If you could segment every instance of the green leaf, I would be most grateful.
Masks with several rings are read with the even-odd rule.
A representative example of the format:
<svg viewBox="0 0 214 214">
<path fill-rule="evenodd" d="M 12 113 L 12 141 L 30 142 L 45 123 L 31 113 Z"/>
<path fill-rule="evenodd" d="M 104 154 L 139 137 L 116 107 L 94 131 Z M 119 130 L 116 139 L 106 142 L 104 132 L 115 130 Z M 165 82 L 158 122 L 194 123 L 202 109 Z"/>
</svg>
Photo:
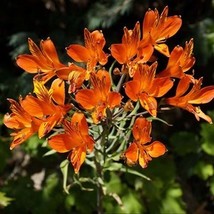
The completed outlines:
<svg viewBox="0 0 214 214">
<path fill-rule="evenodd" d="M 44 157 L 47 156 L 57 153 L 56 152 L 55 150 L 51 150 L 47 152 L 43 155 Z"/>
<path fill-rule="evenodd" d="M 204 180 L 206 180 L 211 176 L 214 174 L 214 170 L 212 164 L 206 163 L 202 161 L 198 162 L 194 169 L 194 172 L 193 173 L 197 175 Z"/>
<path fill-rule="evenodd" d="M 185 209 L 185 205 L 183 201 L 182 200 L 182 191 L 180 187 L 177 183 L 172 184 L 167 190 L 165 194 L 165 196 L 161 201 L 162 207 L 160 211 L 160 213 L 175 213 L 184 214 L 186 213 Z"/>
<path fill-rule="evenodd" d="M 213 196 L 214 194 L 214 176 L 210 179 L 209 183 L 210 191 Z"/>
<path fill-rule="evenodd" d="M 202 137 L 202 147 L 203 151 L 209 155 L 210 155 L 214 156 L 214 125 L 204 123 L 204 124 L 201 125 L 201 129 L 202 128 L 200 133 Z"/>
<path fill-rule="evenodd" d="M 150 180 L 150 178 L 145 175 L 141 173 L 136 170 L 128 168 L 129 167 L 124 167 L 124 165 L 120 163 L 111 163 L 111 165 L 110 166 L 105 168 L 104 170 L 107 171 L 119 171 L 135 175 L 147 180 Z"/>
<path fill-rule="evenodd" d="M 122 208 L 123 212 L 121 213 L 128 213 L 126 214 L 133 213 L 142 213 L 143 209 L 143 205 L 142 207 L 140 200 L 137 196 L 134 191 L 129 191 L 127 195 L 126 193 L 122 198 L 123 204 L 123 210 Z"/>
<path fill-rule="evenodd" d="M 24 146 L 25 151 L 31 155 L 32 156 L 36 156 L 38 153 L 38 147 L 41 146 L 44 140 L 45 139 L 39 139 L 37 135 L 34 135 L 28 139 Z"/>
<path fill-rule="evenodd" d="M 188 132 L 182 131 L 184 132 L 178 132 L 172 135 L 171 139 L 170 137 L 170 142 L 173 147 L 173 151 L 177 153 L 178 155 L 183 156 L 192 153 L 197 153 L 200 149 L 200 142 L 198 136 L 194 133 Z"/>
<path fill-rule="evenodd" d="M 66 158 L 65 160 L 61 162 L 60 167 L 61 171 L 63 175 L 63 188 L 66 193 L 69 194 L 69 186 L 68 188 L 67 184 L 68 170 L 69 162 Z"/>
<path fill-rule="evenodd" d="M 13 198 L 7 197 L 5 193 L 4 192 L 0 192 L 0 207 L 3 206 L 1 207 L 5 207 L 9 205 L 12 200 L 15 200 Z"/>
</svg>

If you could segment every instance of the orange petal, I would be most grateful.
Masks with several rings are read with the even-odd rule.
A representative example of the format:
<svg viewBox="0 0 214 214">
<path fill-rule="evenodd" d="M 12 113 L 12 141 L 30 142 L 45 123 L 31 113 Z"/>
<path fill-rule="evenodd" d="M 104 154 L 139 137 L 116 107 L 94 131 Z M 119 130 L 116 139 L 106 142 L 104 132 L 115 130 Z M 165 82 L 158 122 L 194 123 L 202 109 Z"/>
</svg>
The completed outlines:
<svg viewBox="0 0 214 214">
<path fill-rule="evenodd" d="M 97 84 L 98 80 L 100 82 L 101 86 L 98 90 L 100 91 L 100 89 L 105 93 L 107 94 L 110 90 L 111 86 L 111 81 L 109 72 L 108 72 L 105 70 L 99 70 L 96 74 L 92 73 L 91 72 L 91 77 L 95 77 L 93 82 L 92 80 L 92 84 L 95 90 L 96 89 L 98 88 L 96 84 Z"/>
<path fill-rule="evenodd" d="M 166 56 L 169 57 L 170 55 L 168 47 L 166 44 L 155 44 L 154 48 L 161 53 Z"/>
<path fill-rule="evenodd" d="M 158 141 L 154 141 L 154 142 L 146 146 L 145 147 L 146 152 L 152 157 L 154 157 L 152 158 L 158 157 L 164 154 L 165 154 L 165 153 L 167 150 L 164 144 Z"/>
<path fill-rule="evenodd" d="M 162 78 L 155 78 L 153 81 L 152 86 L 147 92 L 152 96 L 157 97 L 161 97 L 167 93 L 172 87 L 173 86 L 173 82 L 170 78 L 166 77 L 166 78 L 164 77 Z"/>
<path fill-rule="evenodd" d="M 45 55 L 33 41 L 29 37 L 28 41 L 29 45 L 29 49 L 31 53 L 34 58 L 35 62 L 37 62 L 38 66 L 43 72 L 47 72 L 53 69 L 54 65 L 52 60 Z"/>
<path fill-rule="evenodd" d="M 139 154 L 139 164 L 142 168 L 146 168 L 149 161 L 153 160 L 152 159 L 145 151 L 145 150 L 141 148 Z"/>
<path fill-rule="evenodd" d="M 13 133 L 10 135 L 15 137 L 14 138 L 10 146 L 11 151 L 14 147 L 15 147 L 21 144 L 33 135 L 35 132 L 32 131 L 31 127 L 27 128 L 25 128 L 15 133 Z"/>
<path fill-rule="evenodd" d="M 149 9 L 145 14 L 145 16 L 143 22 L 143 34 L 142 32 L 143 37 L 146 37 L 149 32 L 151 31 L 151 26 L 152 28 L 155 21 L 156 15 L 154 11 Z"/>
<path fill-rule="evenodd" d="M 138 117 L 135 121 L 135 122 L 132 129 L 132 133 L 134 137 L 134 139 L 138 141 L 142 144 L 143 144 L 147 143 L 151 141 L 150 132 L 151 134 L 151 122 L 146 119 L 142 117 Z"/>
<path fill-rule="evenodd" d="M 84 161 L 86 156 L 86 150 L 85 146 L 81 146 L 73 149 L 71 154 L 70 157 L 71 162 L 74 168 L 75 173 L 78 173 L 80 169 L 80 168 Z"/>
<path fill-rule="evenodd" d="M 140 92 L 140 85 L 139 81 L 133 80 L 134 81 L 130 81 L 125 84 L 125 92 L 128 97 L 132 100 L 136 102 L 138 100 L 138 96 Z"/>
<path fill-rule="evenodd" d="M 141 95 L 140 93 L 139 99 L 141 106 L 146 110 L 153 116 L 156 117 L 157 115 L 157 102 L 155 98 L 147 95 L 146 93 L 142 93 Z"/>
<path fill-rule="evenodd" d="M 79 45 L 70 45 L 70 46 L 66 48 L 67 52 L 68 55 L 74 60 L 78 62 L 88 62 L 88 61 L 90 58 L 90 54 L 88 50 L 83 46 Z"/>
<path fill-rule="evenodd" d="M 180 78 L 180 79 L 184 77 L 185 74 L 184 73 L 181 67 L 181 66 L 174 64 L 174 66 L 166 68 L 166 69 L 162 71 L 158 74 L 157 75 L 158 78 L 165 77 L 171 77 Z"/>
<path fill-rule="evenodd" d="M 9 128 L 12 129 L 19 129 L 23 128 L 23 123 L 20 123 L 20 121 L 18 121 L 16 116 L 13 114 L 6 113 L 4 116 L 3 121 L 4 125 Z"/>
<path fill-rule="evenodd" d="M 57 64 L 62 65 L 59 60 L 57 52 L 55 47 L 51 39 L 49 38 L 45 40 L 42 40 L 40 43 L 40 45 L 41 49 L 47 58 L 55 64 Z"/>
<path fill-rule="evenodd" d="M 158 34 L 159 40 L 161 40 L 166 39 L 173 36 L 174 35 L 175 35 L 180 28 L 182 24 L 182 19 L 178 16 L 169 16 L 171 17 L 167 17 L 161 27 L 159 35 Z M 158 43 L 158 40 L 157 41 Z"/>
<path fill-rule="evenodd" d="M 110 48 L 112 56 L 121 64 L 124 64 L 128 62 L 128 58 L 126 54 L 126 48 L 124 44 L 115 44 L 111 45 L 111 48 Z"/>
<path fill-rule="evenodd" d="M 23 55 L 19 55 L 16 60 L 17 65 L 27 72 L 30 73 L 35 73 L 39 72 L 40 68 L 40 67 L 34 57 L 30 55 L 24 54 Z"/>
<path fill-rule="evenodd" d="M 56 125 L 63 119 L 61 114 L 57 113 L 59 114 L 55 113 L 57 114 L 54 114 L 45 119 L 45 121 L 41 123 L 40 128 L 39 126 L 38 134 L 39 138 L 41 138 L 48 134 L 54 127 Z"/>
<path fill-rule="evenodd" d="M 64 105 L 65 101 L 65 82 L 62 80 L 58 78 L 54 80 L 51 85 L 51 88 L 53 92 L 52 95 L 53 100 L 59 105 L 62 105 L 60 106 Z"/>
<path fill-rule="evenodd" d="M 180 97 L 186 93 L 189 87 L 191 82 L 189 78 L 187 76 L 183 76 L 185 77 L 181 78 L 178 84 L 176 91 L 176 97 Z"/>
<path fill-rule="evenodd" d="M 208 86 L 206 87 L 205 87 L 201 89 L 200 90 L 195 96 L 195 97 L 192 98 L 194 99 L 189 100 L 188 103 L 195 104 L 204 104 L 210 102 L 214 97 L 214 86 Z"/>
<path fill-rule="evenodd" d="M 74 148 L 75 147 L 80 145 L 80 143 L 73 140 L 71 135 L 67 134 L 59 134 L 57 135 L 56 135 L 48 139 L 48 143 L 50 147 L 58 152 L 63 153 L 67 152 Z"/>
<path fill-rule="evenodd" d="M 195 107 L 195 111 L 191 112 L 192 114 L 193 112 L 195 116 L 198 121 L 199 121 L 200 117 L 201 118 L 205 120 L 209 123 L 212 124 L 212 120 L 211 117 L 210 117 L 207 115 L 202 111 L 201 110 L 199 107 Z"/>
<path fill-rule="evenodd" d="M 88 110 L 92 110 L 97 104 L 98 101 L 97 100 L 96 95 L 95 95 L 93 90 L 89 89 L 83 89 L 79 91 L 78 91 L 75 97 L 76 101 L 84 108 Z"/>
<path fill-rule="evenodd" d="M 40 101 L 36 98 L 30 95 L 28 95 L 21 101 L 21 105 L 25 111 L 26 111 L 32 116 L 39 117 L 37 118 L 42 118 L 44 115 L 44 110 L 42 104 L 41 106 L 41 101 Z"/>
<path fill-rule="evenodd" d="M 110 92 L 108 98 L 108 105 L 111 109 L 115 107 L 120 105 L 122 98 L 122 97 L 119 93 L 115 92 Z"/>
<path fill-rule="evenodd" d="M 182 55 L 183 51 L 183 47 L 182 47 L 178 45 L 175 47 L 174 48 L 171 53 L 170 56 L 167 66 L 168 67 L 172 67 L 177 64 L 181 64 L 179 62 L 180 58 Z"/>
<path fill-rule="evenodd" d="M 81 132 L 82 135 L 88 135 L 88 125 L 85 117 L 83 113 L 79 113 L 75 112 L 72 117 L 71 122 L 73 124 L 76 126 L 77 126 L 77 130 Z"/>
<path fill-rule="evenodd" d="M 125 158 L 128 165 L 132 165 L 136 164 L 136 163 L 138 159 L 139 151 L 138 147 L 136 143 L 132 143 L 125 152 L 124 155 Z"/>
<path fill-rule="evenodd" d="M 72 63 L 67 67 L 63 67 L 56 70 L 56 73 L 59 78 L 64 80 L 68 80 L 69 74 L 72 72 L 76 72 L 76 71 L 80 72 L 85 73 L 85 69 L 83 69 L 83 68 L 76 65 Z"/>
</svg>

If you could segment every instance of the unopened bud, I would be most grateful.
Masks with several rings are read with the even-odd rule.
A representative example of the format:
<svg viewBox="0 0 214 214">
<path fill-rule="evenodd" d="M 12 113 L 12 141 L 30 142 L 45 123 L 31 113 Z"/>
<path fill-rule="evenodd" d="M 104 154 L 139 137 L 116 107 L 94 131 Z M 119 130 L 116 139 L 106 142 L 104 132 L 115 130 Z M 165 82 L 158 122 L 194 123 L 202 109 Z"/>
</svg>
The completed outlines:
<svg viewBox="0 0 214 214">
<path fill-rule="evenodd" d="M 133 104 L 132 104 L 131 100 L 130 100 L 126 102 L 124 107 L 124 111 L 128 112 L 133 110 L 134 108 Z"/>
</svg>

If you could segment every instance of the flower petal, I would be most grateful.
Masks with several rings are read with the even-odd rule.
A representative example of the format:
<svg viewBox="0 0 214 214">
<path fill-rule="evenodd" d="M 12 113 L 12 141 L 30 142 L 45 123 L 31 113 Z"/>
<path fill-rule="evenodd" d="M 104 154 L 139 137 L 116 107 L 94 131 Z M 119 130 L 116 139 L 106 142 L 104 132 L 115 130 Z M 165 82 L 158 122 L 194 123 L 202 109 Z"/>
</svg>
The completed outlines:
<svg viewBox="0 0 214 214">
<path fill-rule="evenodd" d="M 54 80 L 51 85 L 51 88 L 53 92 L 52 93 L 52 97 L 55 102 L 59 105 L 63 106 L 65 102 L 65 82 L 62 80 L 58 78 Z"/>
<path fill-rule="evenodd" d="M 119 93 L 115 92 L 110 92 L 108 98 L 108 104 L 109 108 L 113 109 L 115 107 L 120 105 L 122 98 L 122 97 Z"/>
<path fill-rule="evenodd" d="M 140 92 L 140 85 L 139 81 L 133 80 L 128 82 L 125 85 L 125 92 L 128 97 L 132 100 L 136 102 L 138 100 L 138 96 Z"/>
<path fill-rule="evenodd" d="M 78 91 L 75 97 L 76 101 L 84 108 L 88 110 L 92 110 L 97 104 L 97 99 L 93 90 L 89 89 L 83 89 L 79 91 Z"/>
<path fill-rule="evenodd" d="M 136 164 L 138 159 L 139 151 L 137 144 L 133 142 L 124 153 L 124 156 L 126 160 L 126 162 L 128 165 L 132 165 Z"/>
<path fill-rule="evenodd" d="M 60 134 L 56 135 L 48 139 L 48 143 L 50 147 L 60 153 L 64 153 L 69 151 L 75 147 L 79 146 L 80 144 L 80 142 L 77 143 L 77 142 L 73 140 L 69 134 Z"/>
<path fill-rule="evenodd" d="M 70 46 L 66 48 L 67 52 L 68 55 L 74 60 L 78 62 L 88 62 L 88 61 L 90 58 L 90 54 L 88 50 L 88 49 L 81 45 L 70 45 Z"/>
<path fill-rule="evenodd" d="M 145 93 L 141 93 L 139 97 L 139 100 L 142 107 L 149 112 L 152 116 L 156 117 L 157 115 L 157 102 L 155 98 L 150 96 Z"/>
<path fill-rule="evenodd" d="M 146 146 L 145 147 L 146 152 L 152 157 L 154 157 L 152 158 L 158 157 L 164 154 L 165 154 L 165 153 L 167 150 L 164 144 L 158 141 L 154 141 L 154 142 Z"/>
<path fill-rule="evenodd" d="M 86 148 L 85 146 L 81 146 L 73 149 L 71 154 L 70 156 L 70 160 L 74 168 L 75 173 L 78 173 L 80 169 L 80 168 L 84 161 L 86 156 Z"/>
</svg>

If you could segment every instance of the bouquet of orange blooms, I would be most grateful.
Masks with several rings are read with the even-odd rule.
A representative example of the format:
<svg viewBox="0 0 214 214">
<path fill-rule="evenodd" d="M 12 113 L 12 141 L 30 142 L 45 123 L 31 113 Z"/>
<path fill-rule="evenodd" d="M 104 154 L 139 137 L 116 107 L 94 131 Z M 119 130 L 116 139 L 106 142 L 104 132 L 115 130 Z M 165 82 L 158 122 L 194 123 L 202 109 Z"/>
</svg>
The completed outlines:
<svg viewBox="0 0 214 214">
<path fill-rule="evenodd" d="M 193 39 L 185 43 L 185 47 L 177 46 L 170 51 L 166 43 L 167 39 L 175 35 L 182 25 L 182 20 L 180 16 L 168 16 L 168 7 L 165 7 L 161 14 L 156 10 L 147 10 L 142 24 L 138 21 L 131 31 L 125 27 L 121 43 L 111 45 L 107 54 L 103 50 L 106 42 L 103 33 L 97 30 L 91 32 L 84 28 L 84 45 L 72 44 L 65 49 L 72 61 L 64 65 L 59 59 L 55 46 L 50 38 L 41 41 L 39 47 L 29 38 L 28 42 L 31 54 L 19 55 L 16 60 L 17 65 L 27 72 L 34 74 L 33 82 L 34 90 L 25 97 L 20 96 L 18 101 L 9 98 L 11 113 L 7 113 L 4 117 L 4 124 L 9 128 L 15 130 L 10 134 L 13 138 L 10 148 L 12 149 L 23 143 L 35 133 L 40 138 L 46 137 L 48 146 L 54 151 L 68 154 L 65 166 L 72 164 L 75 174 L 78 174 L 83 162 L 93 168 L 97 178 L 97 186 L 101 188 L 101 194 L 104 190 L 102 181 L 104 172 L 116 162 L 122 160 L 130 166 L 138 164 L 143 168 L 147 167 L 149 161 L 165 154 L 167 150 L 164 144 L 157 140 L 153 141 L 151 137 L 153 120 L 165 121 L 158 117 L 158 113 L 176 107 L 181 108 L 193 114 L 197 120 L 201 118 L 212 124 L 212 119 L 200 109 L 199 104 L 209 103 L 214 97 L 214 86 L 201 87 L 203 78 L 195 79 L 193 72 L 187 72 L 193 67 L 195 60 L 193 53 Z M 167 58 L 168 62 L 163 70 L 159 69 L 156 55 L 158 52 Z M 170 97 L 168 91 L 174 91 L 174 95 Z M 107 70 L 107 65 L 110 58 L 112 62 Z"/>
</svg>

